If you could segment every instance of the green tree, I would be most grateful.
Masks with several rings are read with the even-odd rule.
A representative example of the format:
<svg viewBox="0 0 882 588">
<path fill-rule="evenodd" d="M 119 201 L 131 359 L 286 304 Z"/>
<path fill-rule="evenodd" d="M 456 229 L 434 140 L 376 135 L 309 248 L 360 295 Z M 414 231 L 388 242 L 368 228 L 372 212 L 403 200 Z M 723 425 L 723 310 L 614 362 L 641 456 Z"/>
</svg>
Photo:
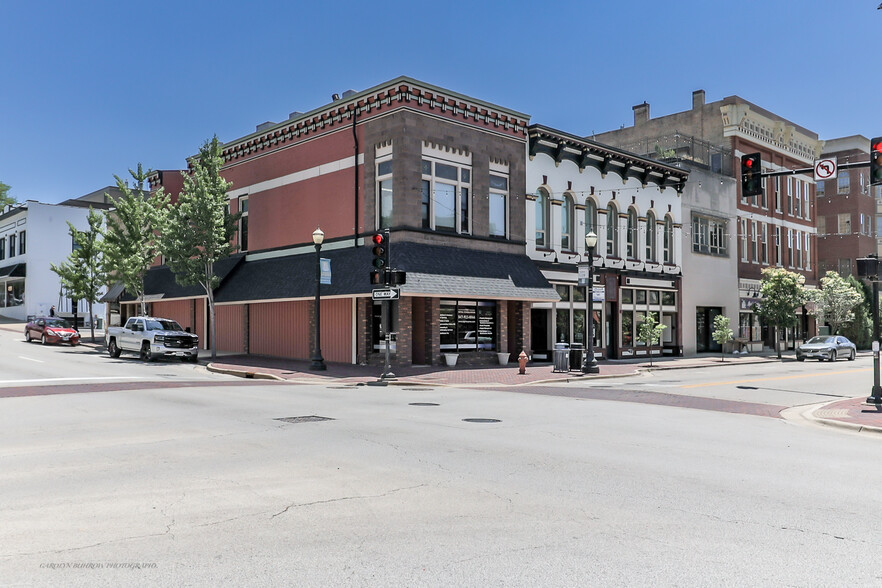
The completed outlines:
<svg viewBox="0 0 882 588">
<path fill-rule="evenodd" d="M 209 310 L 211 337 L 211 358 L 216 359 L 216 329 L 214 291 L 220 283 L 214 271 L 215 264 L 235 251 L 232 241 L 240 214 L 232 215 L 228 211 L 226 194 L 232 185 L 219 174 L 224 161 L 221 155 L 221 146 L 216 136 L 204 143 L 198 155 L 192 159 L 189 173 L 184 174 L 184 186 L 177 203 L 168 209 L 167 217 L 161 239 L 162 251 L 179 284 L 184 285 L 201 285 L 206 294 Z"/>
<path fill-rule="evenodd" d="M 730 327 L 730 318 L 724 315 L 717 315 L 714 319 L 713 325 L 714 329 L 712 337 L 715 342 L 723 346 L 734 338 L 733 330 Z M 721 348 L 721 362 L 724 361 L 724 353 Z"/>
<path fill-rule="evenodd" d="M 638 331 L 637 338 L 646 345 L 649 353 L 650 363 L 650 367 L 652 367 L 652 354 L 649 348 L 660 341 L 663 332 L 666 326 L 658 324 L 655 313 L 647 313 L 642 316 L 642 321 L 638 326 Z"/>
<path fill-rule="evenodd" d="M 144 186 L 150 172 L 144 172 L 139 162 L 136 171 L 128 170 L 134 181 L 134 187 L 130 188 L 127 182 L 115 175 L 116 183 L 123 196 L 118 199 L 109 194 L 105 194 L 115 207 L 105 213 L 106 227 L 104 238 L 104 255 L 106 272 L 111 279 L 123 283 L 127 292 L 133 295 L 139 301 L 142 315 L 147 314 L 144 296 L 144 277 L 159 253 L 159 245 L 157 236 L 169 199 L 161 188 L 148 196 Z"/>
<path fill-rule="evenodd" d="M 804 276 L 781 268 L 767 268 L 762 270 L 761 285 L 761 300 L 754 308 L 760 317 L 775 328 L 774 340 L 778 359 L 782 358 L 779 342 L 779 329 L 797 326 L 799 318 L 797 312 L 807 299 L 804 285 Z"/>
<path fill-rule="evenodd" d="M 855 319 L 855 308 L 863 302 L 863 294 L 845 279 L 835 272 L 829 270 L 821 280 L 821 288 L 817 290 L 811 290 L 807 291 L 810 299 L 816 303 L 816 314 L 820 320 L 829 324 L 831 329 L 831 334 L 839 334 L 840 328 Z"/>
<path fill-rule="evenodd" d="M 60 277 L 63 289 L 69 297 L 76 301 L 83 300 L 88 301 L 92 343 L 95 342 L 95 323 L 93 311 L 93 304 L 98 301 L 99 291 L 106 283 L 106 275 L 103 270 L 103 251 L 102 228 L 104 216 L 90 207 L 87 218 L 89 230 L 79 231 L 68 221 L 69 231 L 75 245 L 67 260 L 59 265 L 50 264 L 50 269 Z"/>
<path fill-rule="evenodd" d="M 7 206 L 17 204 L 17 202 L 15 198 L 8 195 L 8 193 L 11 188 L 10 186 L 0 181 L 0 211 Z"/>
</svg>

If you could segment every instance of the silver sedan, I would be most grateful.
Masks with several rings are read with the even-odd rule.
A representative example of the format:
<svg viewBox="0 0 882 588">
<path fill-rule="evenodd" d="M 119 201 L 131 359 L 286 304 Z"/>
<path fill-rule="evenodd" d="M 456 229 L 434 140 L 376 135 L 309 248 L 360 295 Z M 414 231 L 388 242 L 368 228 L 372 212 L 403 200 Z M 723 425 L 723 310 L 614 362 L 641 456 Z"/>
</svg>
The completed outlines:
<svg viewBox="0 0 882 588">
<path fill-rule="evenodd" d="M 839 358 L 846 358 L 852 362 L 856 356 L 856 346 L 847 337 L 830 335 L 828 336 L 817 336 L 813 337 L 803 344 L 799 346 L 796 353 L 796 357 L 798 361 L 803 361 L 806 359 L 812 359 L 835 361 Z"/>
</svg>

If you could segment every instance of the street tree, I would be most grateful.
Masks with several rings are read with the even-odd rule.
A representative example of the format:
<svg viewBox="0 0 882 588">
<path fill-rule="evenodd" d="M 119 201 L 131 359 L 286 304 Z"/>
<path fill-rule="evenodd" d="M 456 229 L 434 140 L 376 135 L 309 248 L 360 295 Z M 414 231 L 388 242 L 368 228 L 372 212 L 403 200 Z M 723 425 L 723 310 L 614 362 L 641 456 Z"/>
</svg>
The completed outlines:
<svg viewBox="0 0 882 588">
<path fill-rule="evenodd" d="M 841 332 L 848 338 L 855 343 L 858 348 L 865 349 L 871 347 L 872 337 L 872 289 L 868 284 L 858 279 L 854 276 L 848 275 L 845 279 L 853 288 L 861 294 L 861 302 L 854 309 L 855 317 L 852 321 L 844 325 Z"/>
<path fill-rule="evenodd" d="M 647 346 L 650 360 L 650 367 L 652 367 L 652 355 L 650 347 L 655 344 L 659 343 L 663 332 L 666 326 L 658 324 L 655 313 L 645 313 L 642 318 L 642 322 L 639 324 L 637 338 Z"/>
<path fill-rule="evenodd" d="M 95 323 L 93 311 L 93 304 L 98 301 L 99 292 L 106 283 L 106 275 L 103 269 L 103 250 L 102 227 L 105 216 L 90 207 L 87 219 L 89 229 L 82 231 L 76 229 L 72 223 L 67 222 L 74 245 L 73 250 L 65 261 L 58 265 L 50 264 L 50 269 L 60 277 L 63 291 L 74 301 L 84 300 L 88 301 L 91 336 L 91 340 L 95 343 Z"/>
<path fill-rule="evenodd" d="M 808 291 L 809 298 L 817 304 L 815 314 L 824 322 L 828 323 L 831 329 L 831 334 L 839 334 L 840 328 L 852 322 L 855 318 L 855 310 L 863 301 L 863 293 L 854 288 L 849 282 L 833 271 L 828 271 L 821 281 L 821 289 Z"/>
<path fill-rule="evenodd" d="M 8 195 L 8 193 L 11 188 L 10 186 L 0 181 L 0 211 L 7 206 L 16 204 L 17 202 L 15 198 Z"/>
<path fill-rule="evenodd" d="M 717 343 L 721 345 L 721 362 L 724 361 L 724 352 L 722 349 L 726 343 L 733 340 L 734 334 L 730 326 L 730 318 L 722 314 L 715 316 L 713 324 L 714 330 L 712 334 L 713 340 Z"/>
<path fill-rule="evenodd" d="M 145 172 L 139 162 L 136 171 L 128 170 L 134 181 L 133 188 L 119 176 L 115 176 L 117 187 L 123 195 L 117 198 L 105 193 L 115 208 L 105 212 L 104 256 L 106 273 L 110 279 L 123 283 L 125 289 L 139 301 L 142 315 L 147 315 L 144 287 L 144 277 L 159 253 L 158 235 L 169 200 L 162 188 L 152 193 L 145 189 L 145 183 L 150 172 Z"/>
<path fill-rule="evenodd" d="M 161 249 L 179 284 L 184 285 L 200 285 L 206 293 L 209 311 L 210 326 L 211 358 L 216 359 L 216 329 L 214 291 L 219 286 L 219 279 L 215 273 L 215 264 L 236 251 L 232 242 L 240 214 L 231 215 L 228 210 L 226 193 L 232 185 L 221 176 L 220 171 L 223 162 L 220 143 L 216 136 L 204 143 L 197 156 L 191 160 L 189 171 L 184 173 L 184 186 L 177 202 L 169 208 L 161 239 Z"/>
<path fill-rule="evenodd" d="M 779 329 L 797 326 L 799 318 L 797 312 L 806 301 L 807 297 L 804 285 L 804 276 L 781 268 L 767 268 L 762 270 L 761 285 L 760 291 L 761 297 L 760 302 L 754 307 L 758 315 L 768 324 L 774 327 L 775 331 L 774 337 L 777 354 L 777 358 L 781 359 L 781 351 L 779 341 Z"/>
</svg>

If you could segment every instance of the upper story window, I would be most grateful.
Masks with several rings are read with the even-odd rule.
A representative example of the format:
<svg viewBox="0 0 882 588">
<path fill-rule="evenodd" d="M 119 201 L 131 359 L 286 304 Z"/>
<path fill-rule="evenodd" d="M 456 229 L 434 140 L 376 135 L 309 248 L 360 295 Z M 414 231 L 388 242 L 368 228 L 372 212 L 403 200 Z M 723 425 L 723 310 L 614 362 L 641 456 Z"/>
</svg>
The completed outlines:
<svg viewBox="0 0 882 588">
<path fill-rule="evenodd" d="M 470 204 L 471 166 L 424 158 L 422 162 L 422 201 L 423 227 L 443 231 L 456 232 L 466 234 L 470 233 Z"/>
<path fill-rule="evenodd" d="M 11 258 L 16 255 L 16 234 L 12 234 L 8 236 L 9 242 L 9 257 Z"/>
<path fill-rule="evenodd" d="M 26 252 L 26 231 L 21 231 L 19 234 L 19 255 L 24 255 Z"/>
<path fill-rule="evenodd" d="M 850 183 L 849 170 L 839 170 L 837 180 L 838 184 L 837 194 L 848 194 L 850 189 Z"/>
<path fill-rule="evenodd" d="M 816 183 L 816 195 L 819 197 L 824 197 L 825 195 L 825 186 L 826 182 L 822 180 Z"/>
<path fill-rule="evenodd" d="M 573 244 L 574 214 L 574 200 L 570 194 L 564 194 L 561 209 L 561 250 L 572 251 L 574 248 Z"/>
<path fill-rule="evenodd" d="M 499 237 L 503 238 L 507 237 L 508 191 L 508 177 L 497 173 L 491 173 L 489 177 L 489 235 L 492 237 Z"/>
<path fill-rule="evenodd" d="M 630 208 L 627 217 L 627 232 L 626 236 L 627 250 L 627 257 L 633 259 L 637 257 L 637 250 L 636 252 L 638 236 L 638 219 L 636 210 L 634 208 Z"/>
<path fill-rule="evenodd" d="M 548 226 L 550 199 L 547 191 L 543 188 L 538 188 L 535 203 L 535 239 L 537 247 L 549 247 L 550 243 Z"/>
<path fill-rule="evenodd" d="M 657 261 L 656 240 L 656 217 L 651 211 L 647 213 L 646 223 L 645 250 L 646 254 L 645 259 L 647 261 Z"/>
<path fill-rule="evenodd" d="M 673 263 L 674 255 L 673 220 L 670 216 L 666 216 L 664 221 L 663 240 L 663 250 L 664 262 L 671 264 Z"/>
<path fill-rule="evenodd" d="M 390 228 L 392 225 L 393 211 L 393 185 L 392 160 L 390 155 L 385 160 L 377 162 L 377 222 L 378 228 Z"/>
<path fill-rule="evenodd" d="M 240 251 L 248 251 L 248 216 L 249 200 L 248 196 L 239 197 L 239 202 L 238 209 L 241 214 L 239 225 L 239 232 L 238 239 Z"/>
<path fill-rule="evenodd" d="M 800 217 L 802 216 L 802 182 L 798 180 L 794 181 L 796 191 L 795 194 L 795 216 Z"/>
<path fill-rule="evenodd" d="M 618 240 L 619 236 L 618 221 L 618 211 L 616 205 L 612 202 L 610 202 L 607 209 L 606 220 L 606 249 L 607 255 L 615 256 L 619 256 L 619 249 Z"/>
<path fill-rule="evenodd" d="M 1 238 L 0 239 L 0 260 L 1 260 L 5 259 L 6 255 L 6 244 L 7 240 L 5 237 Z"/>
<path fill-rule="evenodd" d="M 692 248 L 694 252 L 723 256 L 728 256 L 727 221 L 725 220 L 697 214 L 693 213 L 692 218 Z"/>
<path fill-rule="evenodd" d="M 597 233 L 597 206 L 593 199 L 589 198 L 586 200 L 585 211 L 585 235 L 591 232 Z"/>
</svg>

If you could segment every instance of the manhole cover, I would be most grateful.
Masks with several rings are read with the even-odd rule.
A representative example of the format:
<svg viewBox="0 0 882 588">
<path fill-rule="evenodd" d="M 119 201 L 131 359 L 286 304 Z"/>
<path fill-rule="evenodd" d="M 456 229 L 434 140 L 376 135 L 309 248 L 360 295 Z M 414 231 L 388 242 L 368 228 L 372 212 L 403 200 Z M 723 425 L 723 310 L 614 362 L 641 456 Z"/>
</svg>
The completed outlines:
<svg viewBox="0 0 882 588">
<path fill-rule="evenodd" d="M 461 419 L 465 422 L 474 423 L 497 423 L 502 421 L 498 419 L 486 418 L 467 418 L 465 419 Z"/>
<path fill-rule="evenodd" d="M 436 403 L 426 402 L 412 402 L 414 403 L 409 403 L 410 406 L 438 406 L 440 405 Z"/>
<path fill-rule="evenodd" d="M 311 422 L 334 420 L 333 418 L 323 417 L 321 416 L 312 415 L 308 416 L 289 417 L 273 419 L 276 420 L 294 424 L 298 423 Z"/>
</svg>

